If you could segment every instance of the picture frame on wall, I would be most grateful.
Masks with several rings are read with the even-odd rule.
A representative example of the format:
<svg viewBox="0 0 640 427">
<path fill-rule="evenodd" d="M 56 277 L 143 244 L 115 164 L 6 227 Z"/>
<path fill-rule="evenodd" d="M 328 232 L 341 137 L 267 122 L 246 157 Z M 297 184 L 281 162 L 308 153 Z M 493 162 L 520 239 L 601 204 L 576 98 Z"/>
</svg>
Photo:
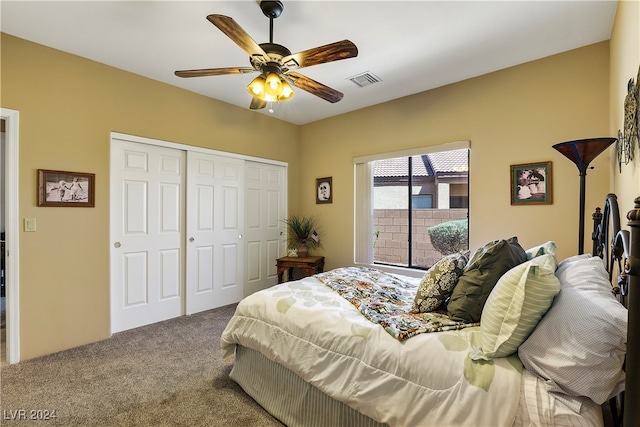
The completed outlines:
<svg viewBox="0 0 640 427">
<path fill-rule="evenodd" d="M 332 177 L 326 177 L 322 178 L 316 178 L 316 204 L 323 204 L 332 203 L 333 192 L 332 183 Z"/>
<path fill-rule="evenodd" d="M 537 205 L 552 204 L 553 200 L 552 183 L 552 161 L 544 162 L 511 165 L 511 205 Z"/>
<path fill-rule="evenodd" d="M 95 207 L 94 197 L 95 193 L 95 174 L 52 170 L 38 169 L 38 206 L 55 207 Z"/>
</svg>

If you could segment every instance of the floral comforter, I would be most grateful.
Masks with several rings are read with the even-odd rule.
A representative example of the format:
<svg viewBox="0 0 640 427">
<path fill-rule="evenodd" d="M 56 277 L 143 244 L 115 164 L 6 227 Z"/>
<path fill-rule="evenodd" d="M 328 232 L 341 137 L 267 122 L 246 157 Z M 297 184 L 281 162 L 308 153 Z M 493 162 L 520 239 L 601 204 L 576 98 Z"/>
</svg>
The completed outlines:
<svg viewBox="0 0 640 427">
<path fill-rule="evenodd" d="M 366 319 L 354 305 L 313 276 L 297 281 L 284 283 L 253 294 L 241 301 L 221 337 L 222 348 L 225 356 L 232 356 L 237 345 L 253 349 L 287 368 L 326 394 L 379 422 L 394 426 L 512 426 L 518 408 L 522 366 L 516 356 L 484 362 L 474 362 L 468 355 L 480 343 L 479 327 L 420 334 L 403 341 L 394 338 L 379 324 Z M 402 278 L 404 282 L 419 283 L 418 279 Z"/>
<path fill-rule="evenodd" d="M 421 333 L 456 330 L 479 325 L 479 323 L 469 323 L 453 321 L 443 312 L 419 313 L 410 313 L 417 290 L 416 284 L 412 281 L 405 281 L 395 276 L 376 269 L 364 267 L 344 267 L 316 275 L 316 278 L 353 304 L 364 316 L 373 322 L 379 324 L 392 336 L 401 341 Z"/>
</svg>

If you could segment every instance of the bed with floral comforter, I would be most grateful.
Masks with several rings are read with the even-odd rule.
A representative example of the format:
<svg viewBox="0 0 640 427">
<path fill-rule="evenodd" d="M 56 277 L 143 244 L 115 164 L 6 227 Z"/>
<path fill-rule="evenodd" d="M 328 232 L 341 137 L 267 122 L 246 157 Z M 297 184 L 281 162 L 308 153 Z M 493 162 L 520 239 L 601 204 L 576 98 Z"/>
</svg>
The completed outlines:
<svg viewBox="0 0 640 427">
<path fill-rule="evenodd" d="M 258 351 L 272 361 L 285 367 L 332 398 L 345 404 L 375 421 L 393 426 L 509 426 L 513 424 L 519 404 L 522 365 L 516 355 L 488 361 L 475 361 L 470 358 L 471 349 L 478 346 L 479 328 L 475 325 L 449 321 L 436 315 L 428 318 L 407 315 L 406 303 L 410 307 L 420 279 L 398 278 L 374 271 L 359 270 L 351 268 L 285 283 L 253 294 L 241 301 L 222 336 L 222 345 L 225 356 L 233 355 L 237 345 Z M 380 285 L 375 288 L 370 287 L 372 274 Z"/>
</svg>

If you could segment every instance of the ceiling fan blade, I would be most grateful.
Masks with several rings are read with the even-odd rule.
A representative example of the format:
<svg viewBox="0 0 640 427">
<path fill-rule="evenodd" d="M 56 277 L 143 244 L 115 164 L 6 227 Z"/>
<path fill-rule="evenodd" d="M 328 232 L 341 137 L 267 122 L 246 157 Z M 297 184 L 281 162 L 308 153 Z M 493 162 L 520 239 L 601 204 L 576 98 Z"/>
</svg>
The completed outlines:
<svg viewBox="0 0 640 427">
<path fill-rule="evenodd" d="M 248 67 L 229 67 L 225 68 L 212 68 L 206 69 L 184 70 L 175 71 L 175 75 L 177 76 L 186 78 L 191 77 L 216 76 L 220 75 L 239 74 L 251 73 L 256 71 L 255 69 Z"/>
<path fill-rule="evenodd" d="M 266 107 L 267 102 L 258 98 L 254 96 L 252 99 L 250 106 L 250 109 L 255 110 L 262 109 Z"/>
<path fill-rule="evenodd" d="M 358 56 L 358 50 L 354 43 L 348 40 L 341 41 L 325 45 L 299 52 L 282 58 L 282 65 L 289 68 L 299 68 L 308 67 L 324 63 L 331 62 Z"/>
<path fill-rule="evenodd" d="M 265 61 L 269 59 L 267 53 L 237 24 L 233 18 L 227 16 L 215 14 L 207 15 L 207 19 L 225 34 L 250 56 L 252 57 L 261 56 Z"/>
<path fill-rule="evenodd" d="M 302 89 L 331 103 L 335 103 L 341 100 L 344 95 L 340 92 L 314 80 L 298 73 L 290 72 L 285 75 L 295 87 Z"/>
</svg>

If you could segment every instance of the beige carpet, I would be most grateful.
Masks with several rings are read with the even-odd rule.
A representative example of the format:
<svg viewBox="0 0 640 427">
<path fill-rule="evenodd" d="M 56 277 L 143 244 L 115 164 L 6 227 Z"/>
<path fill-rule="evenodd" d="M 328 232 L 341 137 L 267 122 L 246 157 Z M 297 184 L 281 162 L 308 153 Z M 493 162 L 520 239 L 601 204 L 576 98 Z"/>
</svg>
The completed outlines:
<svg viewBox="0 0 640 427">
<path fill-rule="evenodd" d="M 235 304 L 190 316 L 182 317 L 116 334 L 108 340 L 4 367 L 0 373 L 1 388 L 0 403 L 1 412 L 0 425 L 5 426 L 212 426 L 283 426 L 280 422 L 271 416 L 245 394 L 237 384 L 228 378 L 232 360 L 222 361 L 219 339 L 222 331 L 235 309 Z M 55 411 L 56 418 L 48 421 L 30 420 L 31 415 L 46 416 L 48 411 Z"/>
</svg>

